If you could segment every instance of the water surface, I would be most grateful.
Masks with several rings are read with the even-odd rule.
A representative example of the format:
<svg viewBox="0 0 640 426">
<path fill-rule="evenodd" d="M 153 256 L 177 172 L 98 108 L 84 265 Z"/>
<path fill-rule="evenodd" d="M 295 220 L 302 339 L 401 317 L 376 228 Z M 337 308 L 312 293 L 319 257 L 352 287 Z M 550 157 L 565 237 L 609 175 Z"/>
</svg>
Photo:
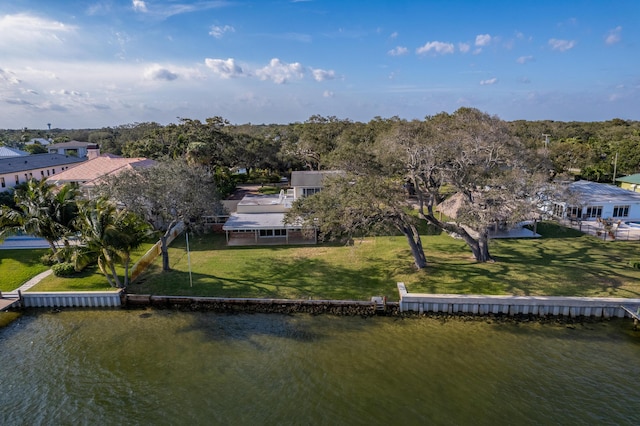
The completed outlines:
<svg viewBox="0 0 640 426">
<path fill-rule="evenodd" d="M 342 317 L 298 315 L 231 315 L 160 310 L 71 310 L 58 313 L 40 312 L 27 313 L 0 330 L 0 425 L 44 424 L 195 424 L 329 424 L 477 424 L 638 424 L 640 413 L 640 332 L 633 332 L 630 319 L 571 326 L 550 324 L 452 320 Z"/>
</svg>

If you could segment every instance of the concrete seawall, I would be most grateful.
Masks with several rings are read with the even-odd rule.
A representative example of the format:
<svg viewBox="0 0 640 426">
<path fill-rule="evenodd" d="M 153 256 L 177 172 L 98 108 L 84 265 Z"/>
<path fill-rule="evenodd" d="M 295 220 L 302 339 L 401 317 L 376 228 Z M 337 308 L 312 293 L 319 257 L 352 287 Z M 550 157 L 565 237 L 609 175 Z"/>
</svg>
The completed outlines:
<svg viewBox="0 0 640 426">
<path fill-rule="evenodd" d="M 399 308 L 402 313 L 412 311 L 422 313 L 428 312 L 456 314 L 460 313 L 476 315 L 501 314 L 509 315 L 562 316 L 575 318 L 580 316 L 602 318 L 618 317 L 622 318 L 631 316 L 621 306 L 631 307 L 635 312 L 640 306 L 640 299 L 567 297 L 470 295 L 408 293 L 404 283 L 398 283 L 397 285 L 400 296 Z"/>
<path fill-rule="evenodd" d="M 22 293 L 22 307 L 46 307 L 50 308 L 67 307 L 118 307 L 122 306 L 122 290 L 114 290 L 116 291 L 94 292 L 89 291 L 85 292 L 26 292 Z"/>
</svg>

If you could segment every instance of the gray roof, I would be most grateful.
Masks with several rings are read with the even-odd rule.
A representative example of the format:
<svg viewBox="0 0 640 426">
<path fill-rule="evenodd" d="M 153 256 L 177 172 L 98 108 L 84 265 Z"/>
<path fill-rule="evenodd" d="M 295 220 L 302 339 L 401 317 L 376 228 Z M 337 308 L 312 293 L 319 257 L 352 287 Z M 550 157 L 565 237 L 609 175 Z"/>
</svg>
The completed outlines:
<svg viewBox="0 0 640 426">
<path fill-rule="evenodd" d="M 570 184 L 568 189 L 578 195 L 582 204 L 586 205 L 600 203 L 640 203 L 640 193 L 628 190 L 612 185 L 581 180 Z"/>
<path fill-rule="evenodd" d="M 18 149 L 4 146 L 0 147 L 0 157 L 16 157 L 29 155 L 29 153 Z"/>
<path fill-rule="evenodd" d="M 233 213 L 222 227 L 224 231 L 240 230 L 278 229 L 300 229 L 300 225 L 284 225 L 284 213 Z"/>
<path fill-rule="evenodd" d="M 332 170 L 330 171 L 293 171 L 291 177 L 291 186 L 296 187 L 308 187 L 317 188 L 323 186 L 323 179 L 326 177 L 344 174 L 344 171 L 338 171 Z"/>
<path fill-rule="evenodd" d="M 75 164 L 83 162 L 87 160 L 86 158 L 80 158 L 73 156 L 58 154 L 50 154 L 37 154 L 26 156 L 18 157 L 0 158 L 0 174 L 4 174 L 44 168 Z"/>
<path fill-rule="evenodd" d="M 72 141 L 52 144 L 48 145 L 48 149 L 65 148 L 69 149 L 80 148 L 85 148 L 97 144 L 93 143 L 77 141 L 74 140 Z"/>
</svg>

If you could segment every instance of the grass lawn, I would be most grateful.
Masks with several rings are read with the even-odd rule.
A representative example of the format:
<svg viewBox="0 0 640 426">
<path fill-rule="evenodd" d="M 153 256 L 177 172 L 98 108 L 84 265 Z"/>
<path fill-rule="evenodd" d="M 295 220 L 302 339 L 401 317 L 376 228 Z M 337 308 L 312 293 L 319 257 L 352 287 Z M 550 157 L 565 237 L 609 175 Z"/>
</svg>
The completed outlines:
<svg viewBox="0 0 640 426">
<path fill-rule="evenodd" d="M 48 251 L 47 249 L 28 250 L 24 249 L 16 249 L 14 250 L 0 250 L 0 287 L 0 291 L 13 291 L 34 276 L 50 268 L 40 263 L 40 257 Z"/>
<path fill-rule="evenodd" d="M 638 258 L 638 242 L 606 242 L 554 224 L 540 224 L 537 231 L 543 235 L 542 239 L 495 240 L 491 241 L 491 251 L 497 262 L 477 265 L 464 242 L 445 235 L 424 235 L 423 243 L 429 265 L 423 272 L 415 270 L 405 237 L 377 237 L 356 241 L 353 246 L 320 245 L 316 246 L 226 247 L 222 234 L 190 237 L 192 281 L 191 287 L 184 237 L 179 237 L 170 248 L 171 272 L 161 273 L 159 258 L 138 283 L 132 284 L 128 290 L 135 293 L 152 294 L 239 297 L 336 299 L 368 300 L 373 295 L 385 295 L 391 300 L 398 300 L 396 282 L 403 281 L 410 292 L 475 294 L 640 297 L 640 270 L 629 266 L 629 260 Z"/>
</svg>

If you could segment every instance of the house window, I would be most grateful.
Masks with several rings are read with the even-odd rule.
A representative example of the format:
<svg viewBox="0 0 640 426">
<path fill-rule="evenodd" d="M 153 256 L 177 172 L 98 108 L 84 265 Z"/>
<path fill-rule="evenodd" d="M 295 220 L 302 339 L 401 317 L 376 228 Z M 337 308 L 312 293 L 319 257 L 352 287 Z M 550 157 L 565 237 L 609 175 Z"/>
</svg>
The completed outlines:
<svg viewBox="0 0 640 426">
<path fill-rule="evenodd" d="M 630 206 L 628 205 L 621 205 L 619 206 L 614 206 L 613 213 L 613 217 L 628 217 L 629 215 L 629 210 Z"/>
<path fill-rule="evenodd" d="M 6 186 L 5 182 L 5 178 L 3 177 L 1 177 L 0 180 L 0 184 L 2 188 L 5 188 Z"/>
<path fill-rule="evenodd" d="M 570 206 L 572 207 L 568 207 L 567 212 L 567 216 L 572 219 L 581 219 L 582 217 L 582 208 L 580 207 Z"/>
<path fill-rule="evenodd" d="M 321 191 L 321 188 L 317 188 L 303 188 L 303 196 L 306 197 L 312 195 Z"/>
<path fill-rule="evenodd" d="M 259 232 L 260 237 L 273 237 L 286 236 L 286 229 L 261 229 Z"/>
<path fill-rule="evenodd" d="M 597 218 L 602 216 L 602 206 L 589 206 L 586 208 L 586 212 L 585 217 L 588 218 Z"/>
</svg>

